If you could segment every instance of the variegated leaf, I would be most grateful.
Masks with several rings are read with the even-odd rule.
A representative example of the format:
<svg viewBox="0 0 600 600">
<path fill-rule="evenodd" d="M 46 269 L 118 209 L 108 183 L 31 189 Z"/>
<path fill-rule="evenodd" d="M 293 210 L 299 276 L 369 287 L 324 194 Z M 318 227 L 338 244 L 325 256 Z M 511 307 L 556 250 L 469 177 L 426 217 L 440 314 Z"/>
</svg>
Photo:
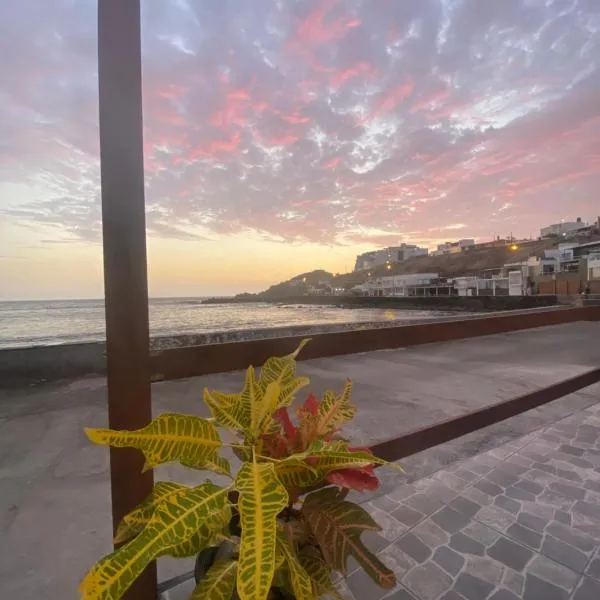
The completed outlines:
<svg viewBox="0 0 600 600">
<path fill-rule="evenodd" d="M 342 392 L 339 396 L 333 391 L 326 391 L 323 398 L 318 407 L 317 418 L 318 422 L 317 429 L 319 436 L 324 437 L 338 430 L 346 423 L 352 420 L 356 414 L 356 408 L 352 405 L 350 401 L 352 390 L 352 382 L 348 379 Z"/>
<path fill-rule="evenodd" d="M 234 592 L 238 563 L 234 560 L 215 562 L 191 594 L 189 600 L 231 600 Z"/>
<path fill-rule="evenodd" d="M 279 551 L 283 554 L 285 562 L 287 566 L 287 571 L 290 583 L 296 600 L 314 600 L 315 597 L 313 593 L 311 578 L 300 563 L 298 555 L 288 540 L 280 533 L 277 535 L 277 546 Z"/>
<path fill-rule="evenodd" d="M 287 489 L 278 481 L 273 463 L 258 463 L 254 460 L 240 468 L 236 478 L 236 487 L 239 493 L 238 508 L 240 515 L 242 534 L 240 547 L 237 590 L 241 600 L 266 600 L 273 578 L 276 561 L 276 517 L 284 509 L 288 502 Z"/>
<path fill-rule="evenodd" d="M 323 478 L 319 471 L 313 468 L 300 458 L 298 459 L 292 457 L 275 464 L 276 473 L 278 478 L 285 487 L 289 490 L 299 490 L 310 487 L 318 482 Z"/>
<path fill-rule="evenodd" d="M 323 559 L 319 551 L 315 548 L 311 546 L 307 546 L 300 551 L 299 558 L 301 564 L 311 579 L 313 589 L 313 593 L 316 598 L 326 595 L 343 600 L 331 580 L 331 571 Z"/>
<path fill-rule="evenodd" d="M 222 444 L 218 431 L 212 422 L 195 416 L 167 413 L 160 415 L 144 428 L 132 431 L 120 431 L 108 429 L 84 429 L 91 442 L 116 447 L 130 447 L 139 449 L 144 454 L 145 460 L 144 470 L 169 462 L 178 462 L 186 466 L 199 469 L 217 466 L 218 450 Z"/>
<path fill-rule="evenodd" d="M 360 535 L 365 531 L 377 531 L 381 529 L 369 514 L 361 507 L 347 500 L 341 500 L 333 495 L 331 491 L 324 490 L 315 492 L 307 496 L 302 508 L 302 513 L 309 526 L 311 531 L 319 546 L 324 558 L 330 569 L 345 573 L 348 556 L 352 555 L 368 575 L 380 586 L 387 589 L 392 588 L 396 582 L 394 573 L 366 548 L 360 539 Z"/>
<path fill-rule="evenodd" d="M 99 561 L 86 575 L 80 585 L 81 599 L 86 600 L 118 600 L 141 573 L 149 563 L 178 545 L 184 543 L 200 532 L 212 533 L 223 528 L 225 523 L 219 517 L 226 517 L 226 508 L 229 504 L 227 490 L 210 483 L 206 483 L 199 486 L 183 490 L 179 493 L 167 496 L 158 504 L 144 530 L 135 538 Z"/>
<path fill-rule="evenodd" d="M 250 427 L 251 417 L 249 407 L 241 401 L 241 393 L 225 393 L 204 388 L 204 401 L 210 410 L 216 422 L 223 427 L 235 430 L 239 432 L 244 432 Z"/>
<path fill-rule="evenodd" d="M 163 499 L 172 494 L 177 493 L 190 487 L 172 482 L 164 481 L 159 481 L 154 486 L 153 490 L 149 496 L 132 511 L 123 517 L 117 528 L 114 540 L 114 544 L 120 544 L 128 540 L 142 531 L 147 524 L 156 507 Z"/>
</svg>

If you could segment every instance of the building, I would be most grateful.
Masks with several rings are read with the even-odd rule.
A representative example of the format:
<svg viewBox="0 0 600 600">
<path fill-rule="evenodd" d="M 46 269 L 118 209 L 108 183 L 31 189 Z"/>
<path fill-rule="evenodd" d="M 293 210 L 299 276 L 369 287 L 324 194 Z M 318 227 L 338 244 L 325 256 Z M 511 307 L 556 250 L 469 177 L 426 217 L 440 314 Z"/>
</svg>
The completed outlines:
<svg viewBox="0 0 600 600">
<path fill-rule="evenodd" d="M 395 264 L 400 263 L 417 256 L 428 256 L 428 248 L 421 248 L 415 245 L 403 244 L 401 246 L 395 247 L 390 247 L 378 250 L 367 252 L 357 256 L 354 270 L 357 271 L 372 269 L 387 264 Z"/>
<path fill-rule="evenodd" d="M 462 252 L 466 250 L 475 246 L 475 239 L 462 239 L 454 242 L 446 242 L 437 246 L 437 249 L 434 254 L 437 255 L 453 254 Z"/>
<path fill-rule="evenodd" d="M 564 221 L 559 223 L 553 224 L 540 229 L 540 238 L 564 237 L 589 229 L 591 225 L 585 224 L 579 216 L 575 221 L 568 222 Z"/>
<path fill-rule="evenodd" d="M 420 289 L 434 285 L 439 279 L 438 273 L 418 273 L 416 274 L 397 275 L 378 277 L 370 280 L 352 289 L 357 293 L 368 296 L 405 297 L 405 296 L 426 295 L 423 293 L 417 293 Z"/>
</svg>

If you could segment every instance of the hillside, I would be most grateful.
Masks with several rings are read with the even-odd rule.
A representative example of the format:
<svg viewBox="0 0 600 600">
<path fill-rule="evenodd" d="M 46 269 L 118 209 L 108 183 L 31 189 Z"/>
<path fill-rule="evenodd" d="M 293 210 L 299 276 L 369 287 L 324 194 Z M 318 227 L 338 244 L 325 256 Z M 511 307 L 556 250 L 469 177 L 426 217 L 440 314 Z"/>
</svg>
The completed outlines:
<svg viewBox="0 0 600 600">
<path fill-rule="evenodd" d="M 558 246 L 559 239 L 546 239 L 520 242 L 514 251 L 510 245 L 494 247 L 475 248 L 456 254 L 414 257 L 402 263 L 394 264 L 389 269 L 384 265 L 373 269 L 336 275 L 323 270 L 318 270 L 300 274 L 287 281 L 272 286 L 258 294 L 240 294 L 233 299 L 241 301 L 267 299 L 282 299 L 304 295 L 310 291 L 321 288 L 332 287 L 348 290 L 354 286 L 366 282 L 369 277 L 421 273 L 438 273 L 440 277 L 450 277 L 474 275 L 488 269 L 498 269 L 509 263 L 523 261 L 532 256 L 541 256 L 544 250 Z M 575 242 L 590 241 L 590 237 L 580 240 L 569 240 Z"/>
</svg>

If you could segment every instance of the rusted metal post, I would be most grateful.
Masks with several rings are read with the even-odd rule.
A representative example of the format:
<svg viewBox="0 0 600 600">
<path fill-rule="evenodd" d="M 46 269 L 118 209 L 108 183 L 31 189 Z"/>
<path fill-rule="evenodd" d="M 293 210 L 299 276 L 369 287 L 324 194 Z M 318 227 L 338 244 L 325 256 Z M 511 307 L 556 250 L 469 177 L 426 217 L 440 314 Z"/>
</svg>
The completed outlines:
<svg viewBox="0 0 600 600">
<path fill-rule="evenodd" d="M 105 297 L 109 427 L 116 429 L 134 429 L 142 427 L 151 420 L 151 393 L 149 371 L 149 340 L 142 113 L 140 0 L 98 0 L 98 15 L 99 116 Z M 141 474 L 143 459 L 139 452 L 129 449 L 111 449 L 111 483 L 113 526 L 151 492 L 153 481 L 152 472 Z M 156 567 L 153 563 L 144 573 L 126 595 L 127 600 L 155 600 L 157 593 Z"/>
</svg>

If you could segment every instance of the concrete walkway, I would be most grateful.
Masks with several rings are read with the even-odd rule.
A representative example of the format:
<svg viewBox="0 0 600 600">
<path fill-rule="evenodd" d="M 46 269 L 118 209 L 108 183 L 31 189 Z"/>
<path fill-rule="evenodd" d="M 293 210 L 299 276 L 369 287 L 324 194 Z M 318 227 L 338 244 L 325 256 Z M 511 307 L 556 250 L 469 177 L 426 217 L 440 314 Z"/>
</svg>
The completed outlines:
<svg viewBox="0 0 600 600">
<path fill-rule="evenodd" d="M 516 505 L 500 498 L 521 502 L 519 510 L 544 521 L 544 538 L 538 546 L 525 540 L 525 550 L 542 550 L 542 555 L 528 558 L 524 598 L 568 598 L 587 568 L 593 585 L 592 555 L 600 539 L 600 520 L 593 515 L 597 490 L 592 485 L 600 468 L 598 438 L 600 427 L 594 406 L 600 399 L 600 386 L 594 386 L 518 417 L 405 460 L 406 477 L 402 480 L 391 470 L 383 471 L 384 484 L 378 495 L 361 497 L 377 509 L 377 518 L 388 523 L 382 535 L 371 540 L 374 548 L 399 557 L 397 568 L 402 583 L 397 598 L 441 598 L 453 585 L 466 599 L 488 598 L 492 591 L 465 592 L 465 581 L 478 574 L 470 567 L 477 562 L 495 582 L 515 592 L 516 586 L 503 585 L 507 570 L 498 575 L 498 567 L 482 567 L 495 563 L 499 540 L 515 540 L 507 530 L 516 524 L 538 534 L 542 523 L 516 516 Z M 106 426 L 106 392 L 103 379 L 90 379 L 0 394 L 0 597 L 28 600 L 77 598 L 76 583 L 95 560 L 110 549 L 110 511 L 107 449 L 91 446 L 81 432 L 84 426 Z M 345 377 L 353 378 L 359 415 L 347 434 L 359 443 L 371 443 L 487 404 L 519 395 L 596 367 L 600 362 L 599 323 L 579 323 L 449 343 L 302 362 L 300 371 L 310 376 L 315 392 L 340 385 Z M 203 386 L 232 390 L 240 385 L 240 373 L 231 373 L 153 385 L 155 412 L 177 411 L 206 415 L 201 399 Z M 555 581 L 546 572 L 552 544 L 574 542 L 557 534 L 557 526 L 568 527 L 563 511 L 571 516 L 571 532 L 585 520 L 588 544 L 580 550 L 588 562 L 568 562 L 569 585 L 546 596 L 534 596 L 526 581 Z M 538 499 L 567 492 L 554 489 L 564 479 L 575 484 L 571 505 L 557 506 L 559 517 Z M 468 561 L 460 548 L 462 537 L 453 542 L 448 536 L 461 533 L 480 542 L 472 530 L 488 532 L 482 557 L 480 548 Z M 573 436 L 553 440 L 542 437 L 585 414 L 587 437 Z M 206 477 L 172 465 L 158 469 L 157 478 L 193 483 Z M 440 555 L 452 556 L 444 546 L 464 555 L 459 569 L 451 577 L 439 568 Z M 189 569 L 187 561 L 161 560 L 158 567 L 161 580 Z M 534 444 L 558 443 L 548 461 L 534 460 L 547 468 L 518 463 L 533 459 L 525 454 L 528 450 L 547 458 Z M 360 571 L 350 577 L 349 586 L 359 600 L 377 598 L 362 587 Z M 498 491 L 477 478 L 507 469 L 510 483 L 491 481 Z M 409 533 L 421 542 L 419 557 L 404 558 L 396 549 L 414 545 Z M 451 518 L 463 526 L 449 533 L 441 526 Z M 505 513 L 514 517 L 514 522 L 490 520 Z M 570 454 L 561 445 L 572 447 L 583 451 L 582 457 Z M 418 582 L 437 582 L 436 587 L 421 589 Z M 183 598 L 177 590 L 171 594 L 171 600 Z M 568 480 L 569 471 L 581 478 Z M 422 517 L 407 511 L 420 509 Z M 427 537 L 427 529 L 438 533 Z M 443 600 L 461 599 L 451 595 Z"/>
</svg>

